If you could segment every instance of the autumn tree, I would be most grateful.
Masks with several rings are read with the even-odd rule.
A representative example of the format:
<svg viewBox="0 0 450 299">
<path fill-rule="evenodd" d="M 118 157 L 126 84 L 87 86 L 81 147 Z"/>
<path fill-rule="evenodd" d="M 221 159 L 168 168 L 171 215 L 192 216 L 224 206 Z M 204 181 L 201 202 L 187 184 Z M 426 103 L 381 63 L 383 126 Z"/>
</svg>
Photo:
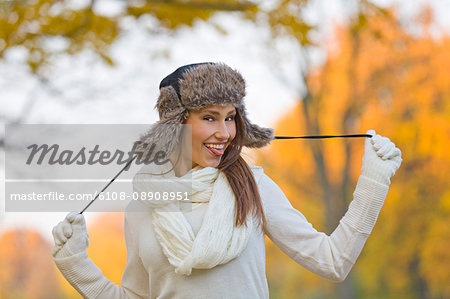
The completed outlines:
<svg viewBox="0 0 450 299">
<path fill-rule="evenodd" d="M 300 16 L 309 2 L 298 0 L 281 1 L 279 6 L 267 13 L 267 21 L 271 29 L 274 40 L 286 38 L 293 40 L 297 58 L 295 60 L 298 65 L 298 73 L 292 74 L 283 74 L 282 80 L 286 82 L 292 82 L 292 78 L 299 78 L 295 84 L 296 89 L 301 90 L 298 96 L 301 100 L 298 109 L 301 109 L 302 116 L 298 121 L 301 128 L 300 132 L 306 135 L 319 135 L 325 133 L 346 133 L 355 132 L 358 115 L 362 107 L 356 89 L 349 88 L 340 96 L 345 97 L 345 104 L 335 108 L 341 108 L 334 113 L 334 118 L 330 119 L 324 117 L 323 111 L 326 107 L 322 97 L 323 89 L 316 93 L 311 78 L 314 71 L 311 56 L 317 45 L 315 41 L 309 38 L 312 33 L 316 32 L 317 27 L 307 23 Z M 348 206 L 348 201 L 351 195 L 351 176 L 352 162 L 350 156 L 354 148 L 354 140 L 345 140 L 340 146 L 334 141 L 325 143 L 318 141 L 305 143 L 311 154 L 308 159 L 308 171 L 320 185 L 319 191 L 314 192 L 322 199 L 320 208 L 324 209 L 323 230 L 328 233 L 332 232 Z M 354 13 L 350 18 L 348 27 L 354 39 L 350 55 L 356 59 L 363 50 L 360 41 L 362 35 L 379 36 L 381 32 L 376 32 L 369 25 L 368 19 L 379 18 L 390 20 L 391 16 L 387 10 L 367 1 L 356 1 Z M 351 273 L 344 282 L 338 285 L 337 296 L 341 298 L 354 298 L 356 294 Z M 353 80 L 357 73 L 353 60 L 346 68 L 349 80 Z M 340 152 L 339 159 L 333 160 L 326 154 L 330 148 L 338 147 Z M 290 131 L 298 125 L 289 124 Z M 314 185 L 306 185 L 310 191 Z M 298 151 L 303 157 L 304 149 Z M 291 182 L 296 180 L 290 177 Z M 288 133 L 283 131 L 283 135 Z"/>
<path fill-rule="evenodd" d="M 308 71 L 304 76 L 307 89 L 296 108 L 289 112 L 278 124 L 276 132 L 281 135 L 364 132 L 373 127 L 378 133 L 390 137 L 402 151 L 404 162 L 395 177 L 379 220 L 353 272 L 354 276 L 344 291 L 338 291 L 341 296 L 379 298 L 442 298 L 450 295 L 448 286 L 450 257 L 447 249 L 448 243 L 449 200 L 448 180 L 445 176 L 450 166 L 450 155 L 446 150 L 450 128 L 450 88 L 448 75 L 450 38 L 443 35 L 437 39 L 432 37 L 430 27 L 433 17 L 427 8 L 419 19 L 422 25 L 422 34 L 418 36 L 407 34 L 392 10 L 369 10 L 347 26 L 336 29 L 337 46 L 329 48 L 327 61 L 322 67 Z M 318 230 L 332 231 L 347 207 L 360 171 L 364 143 L 360 140 L 331 140 L 324 142 L 285 141 L 276 143 L 259 159 L 269 174 L 281 181 L 280 185 L 295 207 L 302 211 Z M 288 298 L 294 293 L 303 298 L 334 297 L 336 286 L 302 270 L 284 256 L 279 257 L 269 241 L 268 248 L 268 273 L 275 297 Z"/>
<path fill-rule="evenodd" d="M 6 231 L 0 235 L 0 298 L 68 298 L 80 298 L 79 293 L 69 284 L 56 267 L 51 252 L 53 245 L 48 243 L 37 231 L 23 229 Z M 126 263 L 126 249 L 123 228 L 123 213 L 101 213 L 93 223 L 88 223 L 88 229 L 90 244 L 88 251 L 89 256 L 109 280 L 120 285 L 122 276 Z"/>
<path fill-rule="evenodd" d="M 27 51 L 27 61 L 32 71 L 41 75 L 45 75 L 45 67 L 51 63 L 52 56 L 62 53 L 74 54 L 86 49 L 92 50 L 110 65 L 115 64 L 108 52 L 110 47 L 123 31 L 120 22 L 127 18 L 137 18 L 151 17 L 155 22 L 152 27 L 146 28 L 154 34 L 167 34 L 184 26 L 193 26 L 196 20 L 209 20 L 216 12 L 237 12 L 250 13 L 257 10 L 257 5 L 251 2 L 234 0 L 222 1 L 161 1 L 157 0 L 141 1 L 124 1 L 120 13 L 105 16 L 97 11 L 101 1 L 90 0 L 86 5 L 77 5 L 76 2 L 63 0 L 59 1 L 41 0 L 34 1 L 0 1 L 0 58 L 4 58 L 4 53 L 9 49 L 20 46 Z M 53 49 L 49 46 L 53 41 L 65 42 L 65 46 L 58 50 Z"/>
<path fill-rule="evenodd" d="M 121 37 L 127 34 L 127 29 L 123 24 L 127 22 L 137 22 L 151 36 L 168 36 L 178 32 L 179 28 L 193 27 L 199 21 L 209 22 L 212 17 L 218 13 L 237 13 L 243 16 L 254 14 L 258 9 L 254 2 L 237 0 L 217 1 L 196 0 L 192 1 L 162 1 L 158 0 L 138 1 L 115 1 L 120 9 L 114 13 L 104 13 L 101 8 L 102 4 L 111 1 L 93 0 L 88 1 L 52 0 L 36 0 L 32 1 L 12 0 L 10 1 L 0 1 L 0 62 L 7 63 L 8 59 L 8 53 L 17 50 L 23 55 L 30 72 L 34 75 L 41 87 L 53 94 L 65 94 L 51 80 L 52 66 L 59 59 L 81 53 L 93 53 L 108 66 L 113 67 L 115 62 L 110 53 L 111 46 Z M 0 112 L 0 121 L 4 123 L 21 123 L 25 122 L 34 109 L 37 97 L 31 93 L 19 115 L 8 115 Z M 70 105 L 63 95 L 59 97 L 62 104 Z M 220 28 L 220 24 L 213 23 L 213 27 Z M 3 147 L 3 138 L 0 138 L 0 147 Z M 77 103 L 87 100 L 83 99 L 76 99 Z M 149 43 L 153 42 L 150 37 Z"/>
<path fill-rule="evenodd" d="M 0 237 L 0 298 L 28 298 L 32 299 L 37 298 L 62 298 L 62 292 L 57 279 L 57 269 L 52 260 L 51 251 L 52 246 L 35 231 L 28 229 L 4 231 Z"/>
</svg>

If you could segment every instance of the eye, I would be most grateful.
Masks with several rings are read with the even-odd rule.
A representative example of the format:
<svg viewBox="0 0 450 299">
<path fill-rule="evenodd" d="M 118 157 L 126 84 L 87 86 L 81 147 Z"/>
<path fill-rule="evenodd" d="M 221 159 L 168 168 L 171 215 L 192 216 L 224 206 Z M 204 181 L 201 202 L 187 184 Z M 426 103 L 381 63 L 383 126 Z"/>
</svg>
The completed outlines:
<svg viewBox="0 0 450 299">
<path fill-rule="evenodd" d="M 230 119 L 228 120 L 233 121 L 235 118 L 234 114 L 233 116 L 230 116 L 225 119 Z"/>
<path fill-rule="evenodd" d="M 205 116 L 204 115 L 203 120 L 212 121 L 213 119 L 213 117 L 209 116 Z"/>
</svg>

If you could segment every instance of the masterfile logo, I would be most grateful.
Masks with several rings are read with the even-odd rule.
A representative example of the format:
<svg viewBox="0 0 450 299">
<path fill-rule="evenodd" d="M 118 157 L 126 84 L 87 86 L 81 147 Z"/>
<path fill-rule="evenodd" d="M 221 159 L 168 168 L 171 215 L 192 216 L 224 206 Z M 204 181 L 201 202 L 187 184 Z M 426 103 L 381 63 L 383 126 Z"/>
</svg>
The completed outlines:
<svg viewBox="0 0 450 299">
<path fill-rule="evenodd" d="M 96 197 L 97 201 L 89 211 L 124 211 L 129 201 L 140 199 L 142 195 L 133 193 L 132 183 L 134 175 L 147 164 L 172 166 L 167 154 L 159 144 L 143 144 L 139 141 L 141 134 L 148 131 L 152 125 L 44 125 L 6 125 L 5 146 L 5 211 L 13 212 L 79 211 Z M 120 176 L 103 192 L 98 192 L 121 170 Z M 187 198 L 183 190 L 173 190 L 178 197 Z M 139 145 L 143 145 L 145 153 L 135 151 Z M 144 194 L 147 199 L 155 194 Z M 184 138 L 190 138 L 189 134 L 183 134 Z"/>
</svg>

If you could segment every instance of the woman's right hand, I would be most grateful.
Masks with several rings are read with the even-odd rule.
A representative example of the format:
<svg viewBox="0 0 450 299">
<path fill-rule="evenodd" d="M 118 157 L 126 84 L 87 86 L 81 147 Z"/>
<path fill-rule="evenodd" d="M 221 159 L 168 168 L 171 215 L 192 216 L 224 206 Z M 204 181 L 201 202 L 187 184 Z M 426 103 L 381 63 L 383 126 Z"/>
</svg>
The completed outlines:
<svg viewBox="0 0 450 299">
<path fill-rule="evenodd" d="M 365 176 L 381 183 L 389 186 L 391 182 L 390 179 L 396 172 L 402 163 L 401 152 L 388 138 L 378 135 L 374 130 L 370 130 L 366 133 L 373 136 L 370 138 L 366 138 L 364 155 L 362 161 L 361 173 Z"/>
<path fill-rule="evenodd" d="M 88 248 L 89 244 L 89 234 L 88 236 L 85 220 L 83 215 L 77 212 L 72 212 L 67 215 L 63 221 L 53 228 L 52 232 L 55 243 L 55 245 L 52 250 L 52 254 L 54 257 L 61 258 L 71 256 L 84 251 Z"/>
</svg>

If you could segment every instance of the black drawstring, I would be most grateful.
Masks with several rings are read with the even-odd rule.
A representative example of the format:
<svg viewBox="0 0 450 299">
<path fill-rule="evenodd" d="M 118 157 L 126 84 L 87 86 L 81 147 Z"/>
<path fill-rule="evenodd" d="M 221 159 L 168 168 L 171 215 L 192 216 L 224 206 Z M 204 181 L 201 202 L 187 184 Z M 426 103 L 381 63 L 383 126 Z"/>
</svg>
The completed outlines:
<svg viewBox="0 0 450 299">
<path fill-rule="evenodd" d="M 336 138 L 341 138 L 339 137 L 345 138 L 366 137 L 372 138 L 371 137 L 373 136 L 369 134 L 351 134 L 349 135 L 323 135 L 301 136 L 275 136 L 275 139 L 315 139 Z M 131 159 L 130 159 L 123 169 L 118 173 L 116 175 L 95 197 L 80 213 L 81 214 L 98 198 L 101 193 L 105 191 L 108 186 L 126 169 L 137 156 L 135 156 Z"/>
<path fill-rule="evenodd" d="M 335 138 L 341 138 L 339 137 L 346 138 L 365 137 L 369 137 L 369 138 L 373 137 L 372 135 L 368 134 L 351 134 L 347 135 L 322 135 L 302 136 L 275 136 L 275 139 L 316 139 Z"/>
<path fill-rule="evenodd" d="M 110 182 L 99 192 L 91 202 L 87 205 L 86 206 L 80 213 L 81 215 L 98 197 L 102 194 L 100 193 L 104 192 L 109 185 L 114 182 L 117 177 L 132 163 L 137 156 L 136 154 L 135 156 L 126 163 L 125 167 L 124 167 L 118 172 L 114 178 L 112 178 Z"/>
</svg>

